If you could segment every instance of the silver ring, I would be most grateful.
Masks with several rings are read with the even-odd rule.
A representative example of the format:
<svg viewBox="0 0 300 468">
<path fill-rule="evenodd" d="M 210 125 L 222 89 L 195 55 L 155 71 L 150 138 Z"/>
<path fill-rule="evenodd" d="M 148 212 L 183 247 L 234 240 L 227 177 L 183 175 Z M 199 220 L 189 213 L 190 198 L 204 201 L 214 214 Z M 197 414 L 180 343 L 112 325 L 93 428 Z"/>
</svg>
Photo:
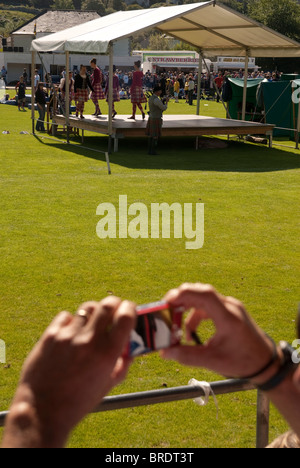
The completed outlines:
<svg viewBox="0 0 300 468">
<path fill-rule="evenodd" d="M 91 314 L 90 312 L 83 309 L 80 309 L 80 310 L 76 312 L 76 316 L 82 317 L 85 321 L 86 323 L 89 319 Z"/>
</svg>

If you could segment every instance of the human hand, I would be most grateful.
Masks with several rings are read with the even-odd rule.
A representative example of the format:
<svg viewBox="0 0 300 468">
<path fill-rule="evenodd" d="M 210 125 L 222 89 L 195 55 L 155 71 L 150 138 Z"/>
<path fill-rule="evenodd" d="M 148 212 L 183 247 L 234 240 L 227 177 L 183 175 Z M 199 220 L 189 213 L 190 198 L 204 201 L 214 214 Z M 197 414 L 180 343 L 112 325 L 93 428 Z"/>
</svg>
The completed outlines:
<svg viewBox="0 0 300 468">
<path fill-rule="evenodd" d="M 91 302 L 83 304 L 79 310 L 79 315 L 72 315 L 66 312 L 60 313 L 49 326 L 25 362 L 20 381 L 8 418 L 4 440 L 4 446 L 63 446 L 71 430 L 83 417 L 97 406 L 109 390 L 124 379 L 131 361 L 121 355 L 128 341 L 130 332 L 135 324 L 135 304 L 110 296 L 99 303 Z M 20 431 L 20 424 L 26 427 L 27 431 Z"/>
<path fill-rule="evenodd" d="M 164 358 L 176 360 L 186 365 L 204 367 L 226 376 L 238 376 L 242 378 L 254 374 L 264 367 L 270 361 L 273 354 L 273 346 L 271 341 L 249 316 L 240 302 L 234 298 L 222 296 L 211 285 L 197 284 L 184 284 L 177 289 L 169 291 L 164 299 L 173 307 L 182 307 L 186 310 L 192 309 L 186 320 L 187 339 L 191 341 L 191 333 L 195 331 L 202 321 L 211 319 L 214 323 L 216 330 L 214 336 L 202 346 L 192 346 L 184 345 L 164 350 L 160 353 Z"/>
</svg>

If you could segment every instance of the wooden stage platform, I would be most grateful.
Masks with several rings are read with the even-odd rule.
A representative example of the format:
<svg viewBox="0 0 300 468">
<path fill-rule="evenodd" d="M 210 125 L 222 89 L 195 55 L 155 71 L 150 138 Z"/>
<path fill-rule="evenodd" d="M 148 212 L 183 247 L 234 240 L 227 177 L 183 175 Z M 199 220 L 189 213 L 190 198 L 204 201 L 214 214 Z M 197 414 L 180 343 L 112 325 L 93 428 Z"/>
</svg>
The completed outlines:
<svg viewBox="0 0 300 468">
<path fill-rule="evenodd" d="M 263 135 L 269 138 L 269 146 L 272 147 L 273 125 L 268 124 L 244 121 L 209 117 L 193 115 L 166 115 L 163 116 L 163 124 L 162 137 L 183 136 L 189 136 L 193 137 L 219 135 L 237 135 L 241 136 L 250 135 Z M 137 115 L 135 120 L 128 120 L 129 115 L 117 115 L 113 121 L 113 126 L 114 152 L 118 151 L 118 141 L 123 138 L 130 137 L 146 137 L 145 132 L 148 117 L 143 121 L 141 115 Z M 104 115 L 97 117 L 90 115 L 86 115 L 81 119 L 71 115 L 70 118 L 70 127 L 78 131 L 82 130 L 82 139 L 84 136 L 84 131 L 94 132 L 108 135 L 108 116 Z M 65 125 L 66 121 L 64 115 L 55 115 L 53 119 L 53 128 Z"/>
</svg>

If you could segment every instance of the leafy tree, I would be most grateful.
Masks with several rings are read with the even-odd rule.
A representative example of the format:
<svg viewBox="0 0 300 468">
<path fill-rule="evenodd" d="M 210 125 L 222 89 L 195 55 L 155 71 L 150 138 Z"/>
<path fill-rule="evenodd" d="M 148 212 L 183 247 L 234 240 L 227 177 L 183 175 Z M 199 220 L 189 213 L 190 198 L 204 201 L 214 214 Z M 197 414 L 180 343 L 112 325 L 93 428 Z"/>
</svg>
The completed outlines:
<svg viewBox="0 0 300 468">
<path fill-rule="evenodd" d="M 96 11 L 100 16 L 104 16 L 106 13 L 106 9 L 102 1 L 100 0 L 86 0 L 82 2 L 82 10 L 87 10 Z"/>
<path fill-rule="evenodd" d="M 247 0 L 224 0 L 221 2 L 233 9 L 242 13 L 247 14 L 248 12 L 248 5 L 249 1 Z"/>
<path fill-rule="evenodd" d="M 81 10 L 81 8 L 82 0 L 72 0 L 73 2 L 73 3 L 75 10 Z"/>
<path fill-rule="evenodd" d="M 161 33 L 154 33 L 150 35 L 149 42 L 149 50 L 171 50 L 170 44 L 170 40 L 167 38 L 161 35 Z"/>
<path fill-rule="evenodd" d="M 282 34 L 294 39 L 299 40 L 300 36 L 300 5 L 297 0 L 250 0 L 248 8 L 249 16 Z"/>
<path fill-rule="evenodd" d="M 127 10 L 135 10 L 144 9 L 138 4 L 132 4 L 127 6 Z"/>
<path fill-rule="evenodd" d="M 47 9 L 51 8 L 53 1 L 54 0 L 31 0 L 31 2 L 34 8 L 41 9 Z"/>
<path fill-rule="evenodd" d="M 52 7 L 52 9 L 57 10 L 75 10 L 74 5 L 72 0 L 54 0 Z"/>
<path fill-rule="evenodd" d="M 112 6 L 114 10 L 118 11 L 122 10 L 126 10 L 127 6 L 126 3 L 121 0 L 113 0 L 113 2 Z"/>
</svg>

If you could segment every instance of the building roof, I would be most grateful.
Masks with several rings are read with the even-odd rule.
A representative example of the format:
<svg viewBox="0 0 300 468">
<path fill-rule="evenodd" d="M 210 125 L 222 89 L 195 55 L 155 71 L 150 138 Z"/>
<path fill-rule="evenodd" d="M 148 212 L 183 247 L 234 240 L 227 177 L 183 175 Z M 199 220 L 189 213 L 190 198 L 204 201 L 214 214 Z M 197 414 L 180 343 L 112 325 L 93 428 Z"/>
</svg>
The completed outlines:
<svg viewBox="0 0 300 468">
<path fill-rule="evenodd" d="M 52 34 L 72 27 L 84 23 L 97 19 L 101 16 L 96 11 L 86 11 L 64 10 L 52 10 L 44 13 L 32 19 L 19 28 L 12 33 L 15 34 L 34 34 L 35 29 L 36 27 L 36 34 L 43 34 L 47 33 Z"/>
<path fill-rule="evenodd" d="M 213 0 L 212 1 L 169 7 L 156 8 L 143 10 L 120 11 L 84 24 L 79 25 L 36 40 L 32 41 L 32 50 L 43 52 L 63 52 L 104 54 L 108 52 L 110 44 L 120 39 L 128 37 L 139 31 L 155 28 L 164 33 L 172 36 L 190 44 L 207 55 L 224 55 L 262 57 L 300 57 L 300 43 L 280 34 L 225 6 Z"/>
</svg>

